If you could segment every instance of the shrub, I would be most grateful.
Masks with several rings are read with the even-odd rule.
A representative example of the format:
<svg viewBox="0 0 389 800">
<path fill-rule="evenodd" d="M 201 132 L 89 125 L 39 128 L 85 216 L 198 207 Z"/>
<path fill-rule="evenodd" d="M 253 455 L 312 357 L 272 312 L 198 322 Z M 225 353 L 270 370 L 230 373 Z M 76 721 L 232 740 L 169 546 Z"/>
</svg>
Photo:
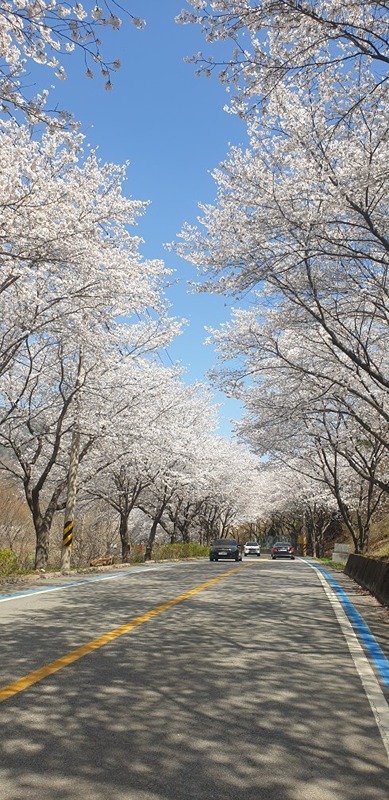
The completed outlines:
<svg viewBox="0 0 389 800">
<path fill-rule="evenodd" d="M 19 573 L 21 570 L 20 565 L 16 556 L 14 552 L 9 548 L 5 548 L 7 549 L 0 550 L 0 576 L 7 576 Z"/>
<path fill-rule="evenodd" d="M 165 544 L 156 546 L 153 552 L 153 560 L 159 561 L 166 560 L 177 560 L 200 557 L 205 557 L 209 554 L 209 549 L 207 546 L 191 543 L 177 543 L 173 544 Z"/>
<path fill-rule="evenodd" d="M 144 550 L 143 546 L 143 548 L 136 546 L 131 548 L 130 557 L 130 563 L 143 563 L 145 559 Z"/>
</svg>

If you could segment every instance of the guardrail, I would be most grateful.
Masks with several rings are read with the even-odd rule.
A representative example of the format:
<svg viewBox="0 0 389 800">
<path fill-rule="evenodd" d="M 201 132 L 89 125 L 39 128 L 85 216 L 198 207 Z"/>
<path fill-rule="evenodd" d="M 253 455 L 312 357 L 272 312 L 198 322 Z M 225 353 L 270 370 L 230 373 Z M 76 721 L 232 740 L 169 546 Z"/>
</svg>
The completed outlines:
<svg viewBox="0 0 389 800">
<path fill-rule="evenodd" d="M 367 589 L 385 606 L 389 606 L 389 562 L 382 561 L 365 557 L 357 554 L 350 554 L 347 561 L 344 572 L 361 586 Z"/>
</svg>

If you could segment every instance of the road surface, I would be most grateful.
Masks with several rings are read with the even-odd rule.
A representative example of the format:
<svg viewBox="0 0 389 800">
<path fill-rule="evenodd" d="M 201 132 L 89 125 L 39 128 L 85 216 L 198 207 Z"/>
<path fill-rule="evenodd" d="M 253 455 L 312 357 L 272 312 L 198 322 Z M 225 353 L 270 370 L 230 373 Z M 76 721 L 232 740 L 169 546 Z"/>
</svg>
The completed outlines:
<svg viewBox="0 0 389 800">
<path fill-rule="evenodd" d="M 198 561 L 135 567 L 78 578 L 49 578 L 34 582 L 0 586 L 0 722 L 1 726 L 0 793 L 2 800 L 245 800 L 385 800 L 389 795 L 389 711 L 388 612 L 342 574 L 323 572 L 304 560 L 274 562 L 265 557 L 245 559 L 243 563 Z"/>
</svg>

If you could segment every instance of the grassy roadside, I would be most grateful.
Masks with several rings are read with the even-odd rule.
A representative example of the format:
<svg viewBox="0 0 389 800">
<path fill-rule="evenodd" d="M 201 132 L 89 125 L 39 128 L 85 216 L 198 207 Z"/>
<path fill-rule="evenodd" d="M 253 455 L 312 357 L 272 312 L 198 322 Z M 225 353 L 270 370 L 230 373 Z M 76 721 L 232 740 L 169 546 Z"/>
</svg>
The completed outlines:
<svg viewBox="0 0 389 800">
<path fill-rule="evenodd" d="M 15 554 L 10 549 L 0 550 L 0 581 L 16 581 L 28 578 L 36 578 L 40 573 L 42 577 L 52 575 L 62 575 L 58 567 L 48 568 L 42 573 L 31 568 L 25 569 L 21 567 Z M 209 553 L 209 547 L 190 543 L 183 544 L 172 544 L 157 545 L 152 555 L 152 564 L 164 561 L 179 561 L 188 559 L 207 558 Z M 144 556 L 134 548 L 133 556 L 128 564 L 117 562 L 112 565 L 93 567 L 86 565 L 71 568 L 71 574 L 87 574 L 112 569 L 120 569 L 131 566 L 144 564 Z M 366 555 L 367 558 L 375 558 L 389 561 L 389 539 L 385 536 L 377 538 L 372 547 Z M 329 558 L 315 558 L 311 557 L 313 561 L 340 572 L 344 571 L 345 565 Z"/>
<path fill-rule="evenodd" d="M 45 570 L 26 569 L 21 567 L 15 554 L 9 549 L 0 550 L 0 582 L 17 582 L 24 579 L 53 576 L 62 574 L 59 567 L 50 567 Z M 156 547 L 152 555 L 152 561 L 147 563 L 156 563 L 164 561 L 177 561 L 207 557 L 209 553 L 209 547 L 189 543 L 187 544 L 161 545 Z M 93 567 L 89 565 L 85 565 L 71 568 L 71 575 L 78 575 L 94 573 L 109 570 L 125 569 L 135 565 L 145 565 L 144 556 L 140 556 L 139 552 L 134 548 L 133 556 L 128 563 L 117 562 L 109 565 Z"/>
<path fill-rule="evenodd" d="M 327 566 L 332 568 L 340 572 L 343 572 L 346 565 L 340 562 L 334 561 L 328 558 L 312 558 L 311 560 L 320 564 L 324 566 Z"/>
</svg>

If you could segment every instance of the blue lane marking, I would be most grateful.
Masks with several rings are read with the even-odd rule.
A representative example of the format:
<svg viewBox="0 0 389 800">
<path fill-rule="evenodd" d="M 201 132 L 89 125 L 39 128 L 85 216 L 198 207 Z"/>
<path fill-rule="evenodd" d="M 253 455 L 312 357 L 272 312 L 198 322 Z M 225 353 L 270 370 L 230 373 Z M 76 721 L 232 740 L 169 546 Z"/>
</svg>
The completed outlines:
<svg viewBox="0 0 389 800">
<path fill-rule="evenodd" d="M 372 659 L 376 667 L 389 690 L 389 662 L 370 629 L 352 603 L 346 594 L 337 582 L 329 572 L 323 568 L 305 559 L 302 559 L 319 571 L 323 573 L 328 581 L 337 593 L 352 624 L 361 639 L 366 650 Z"/>
<path fill-rule="evenodd" d="M 27 590 L 17 593 L 8 594 L 4 595 L 0 595 L 0 601 L 15 599 L 25 596 L 30 596 L 41 593 L 48 593 L 52 591 L 56 591 L 69 588 L 83 584 L 102 581 L 114 578 L 142 573 L 145 574 L 150 571 L 168 569 L 177 565 L 175 564 L 171 564 L 167 565 L 156 565 L 152 567 L 143 568 L 141 567 L 121 572 L 87 578 L 69 582 L 65 584 L 61 584 L 50 586 L 43 586 L 40 588 Z"/>
</svg>

